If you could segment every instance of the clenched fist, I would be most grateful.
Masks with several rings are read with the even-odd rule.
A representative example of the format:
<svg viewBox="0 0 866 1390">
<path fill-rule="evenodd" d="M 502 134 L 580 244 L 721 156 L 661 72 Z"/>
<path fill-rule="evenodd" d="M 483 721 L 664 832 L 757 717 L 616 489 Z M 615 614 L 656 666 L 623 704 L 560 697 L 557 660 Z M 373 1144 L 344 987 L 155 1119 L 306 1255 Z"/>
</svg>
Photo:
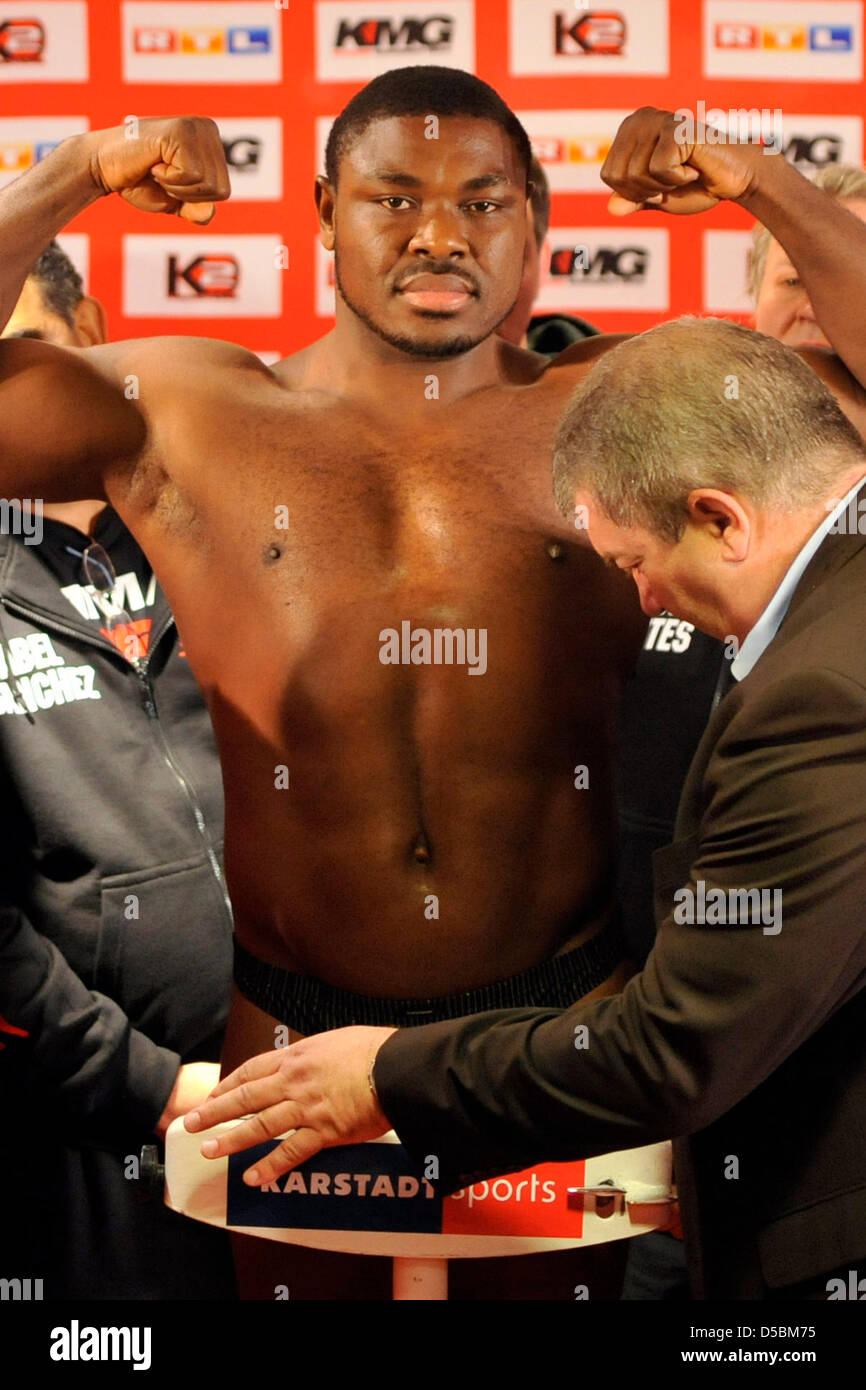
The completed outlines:
<svg viewBox="0 0 866 1390">
<path fill-rule="evenodd" d="M 706 126 L 684 121 L 670 112 L 645 107 L 630 115 L 621 124 L 601 171 L 601 178 L 615 191 L 607 209 L 618 216 L 648 205 L 669 213 L 690 214 L 705 211 L 722 199 L 738 200 L 751 191 L 763 161 L 783 156 L 770 156 L 760 145 L 706 142 Z"/>
<path fill-rule="evenodd" d="M 217 125 L 209 118 L 187 116 L 171 118 L 143 118 L 125 126 L 93 133 L 86 137 L 89 144 L 91 173 L 95 183 L 104 193 L 117 192 L 135 207 L 144 211 L 173 213 L 197 224 L 209 223 L 214 214 L 214 203 L 230 197 L 231 187 Z"/>
</svg>

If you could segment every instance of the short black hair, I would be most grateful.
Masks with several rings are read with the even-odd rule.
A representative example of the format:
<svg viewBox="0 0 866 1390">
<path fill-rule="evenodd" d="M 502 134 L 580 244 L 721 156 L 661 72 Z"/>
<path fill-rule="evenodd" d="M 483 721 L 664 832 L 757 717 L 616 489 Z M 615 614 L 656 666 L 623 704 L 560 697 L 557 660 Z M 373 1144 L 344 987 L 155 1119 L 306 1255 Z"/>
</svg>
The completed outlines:
<svg viewBox="0 0 866 1390">
<path fill-rule="evenodd" d="M 463 70 L 433 65 L 417 65 L 390 70 L 377 76 L 356 94 L 334 121 L 328 138 L 325 155 L 325 174 L 332 186 L 337 187 L 339 161 L 375 120 L 391 117 L 435 115 L 439 117 L 466 115 L 491 121 L 501 126 L 513 141 L 527 178 L 532 155 L 529 139 L 520 121 L 494 89 L 476 76 Z"/>
<path fill-rule="evenodd" d="M 73 327 L 75 310 L 84 296 L 82 279 L 72 262 L 56 241 L 52 241 L 39 257 L 30 271 L 28 278 L 37 284 L 42 302 L 46 309 L 63 320 L 69 327 Z"/>
</svg>

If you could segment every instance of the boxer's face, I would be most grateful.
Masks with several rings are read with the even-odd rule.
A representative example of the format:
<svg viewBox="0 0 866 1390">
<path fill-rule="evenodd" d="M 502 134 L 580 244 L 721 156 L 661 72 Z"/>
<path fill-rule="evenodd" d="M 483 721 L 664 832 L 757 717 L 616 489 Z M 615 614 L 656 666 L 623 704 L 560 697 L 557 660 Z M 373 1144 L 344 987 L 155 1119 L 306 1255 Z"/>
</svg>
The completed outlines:
<svg viewBox="0 0 866 1390">
<path fill-rule="evenodd" d="M 324 244 L 335 247 L 337 287 L 345 303 L 378 337 L 412 355 L 446 358 L 466 351 L 488 337 L 514 306 L 522 280 L 526 233 L 526 176 L 508 134 L 494 122 L 470 117 L 440 118 L 437 130 L 429 116 L 384 118 L 374 121 L 340 161 L 336 196 L 320 186 L 319 200 Z"/>
<path fill-rule="evenodd" d="M 764 272 L 755 308 L 755 326 L 757 330 L 793 348 L 814 345 L 828 347 L 829 343 L 816 319 L 809 297 L 795 269 L 784 250 L 776 240 L 770 240 Z M 862 220 L 866 221 L 866 199 L 844 200 L 843 205 Z"/>
</svg>

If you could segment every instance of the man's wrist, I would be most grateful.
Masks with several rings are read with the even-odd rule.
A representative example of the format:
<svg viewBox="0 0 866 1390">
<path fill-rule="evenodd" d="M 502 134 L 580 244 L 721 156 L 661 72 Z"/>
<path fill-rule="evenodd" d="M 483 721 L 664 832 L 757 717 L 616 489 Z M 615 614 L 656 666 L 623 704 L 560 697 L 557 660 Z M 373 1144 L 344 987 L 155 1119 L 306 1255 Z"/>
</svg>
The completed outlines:
<svg viewBox="0 0 866 1390">
<path fill-rule="evenodd" d="M 381 1103 L 375 1077 L 375 1069 L 381 1053 L 382 1049 L 394 1034 L 400 1030 L 395 1028 L 390 1030 L 388 1035 L 377 1047 L 371 1059 L 367 1075 L 368 1085 L 374 1099 L 380 1110 L 382 1110 Z"/>
<path fill-rule="evenodd" d="M 747 210 L 760 220 L 760 214 L 756 212 L 753 205 L 769 197 L 775 201 L 780 191 L 787 199 L 790 195 L 785 192 L 792 182 L 802 181 L 807 182 L 782 154 L 767 155 L 766 150 L 756 150 L 751 162 L 751 172 L 748 188 L 738 197 L 729 200 Z"/>
<path fill-rule="evenodd" d="M 89 131 L 73 137 L 68 141 L 62 142 L 61 146 L 78 142 L 77 149 L 70 151 L 70 155 L 78 155 L 86 169 L 87 177 L 92 188 L 92 201 L 109 195 L 114 191 L 105 184 L 99 162 L 99 150 L 106 131 Z"/>
</svg>

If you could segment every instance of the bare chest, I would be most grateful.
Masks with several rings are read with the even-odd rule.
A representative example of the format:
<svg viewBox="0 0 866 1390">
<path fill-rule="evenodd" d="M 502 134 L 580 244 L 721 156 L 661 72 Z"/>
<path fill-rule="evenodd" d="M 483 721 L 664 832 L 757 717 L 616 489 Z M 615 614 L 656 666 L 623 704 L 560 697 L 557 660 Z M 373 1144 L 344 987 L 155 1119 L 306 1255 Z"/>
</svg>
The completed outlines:
<svg viewBox="0 0 866 1390">
<path fill-rule="evenodd" d="M 469 639 L 484 630 L 505 668 L 516 669 L 581 628 L 602 568 L 553 501 L 551 453 L 559 410 L 532 391 L 486 392 L 452 410 L 436 401 L 405 419 L 397 406 L 382 420 L 338 402 L 326 409 L 265 392 L 224 409 L 216 399 L 194 419 L 194 428 L 175 430 L 172 450 L 160 443 L 160 491 L 144 524 L 152 539 L 144 541 L 187 640 L 203 666 L 216 650 L 207 633 L 234 621 L 232 649 L 244 646 L 246 668 L 261 667 L 257 654 L 279 652 L 287 667 L 301 660 L 306 670 L 366 669 L 362 654 L 381 651 L 382 632 L 399 634 L 401 663 L 412 650 L 423 660 L 422 633 L 458 628 Z"/>
</svg>

